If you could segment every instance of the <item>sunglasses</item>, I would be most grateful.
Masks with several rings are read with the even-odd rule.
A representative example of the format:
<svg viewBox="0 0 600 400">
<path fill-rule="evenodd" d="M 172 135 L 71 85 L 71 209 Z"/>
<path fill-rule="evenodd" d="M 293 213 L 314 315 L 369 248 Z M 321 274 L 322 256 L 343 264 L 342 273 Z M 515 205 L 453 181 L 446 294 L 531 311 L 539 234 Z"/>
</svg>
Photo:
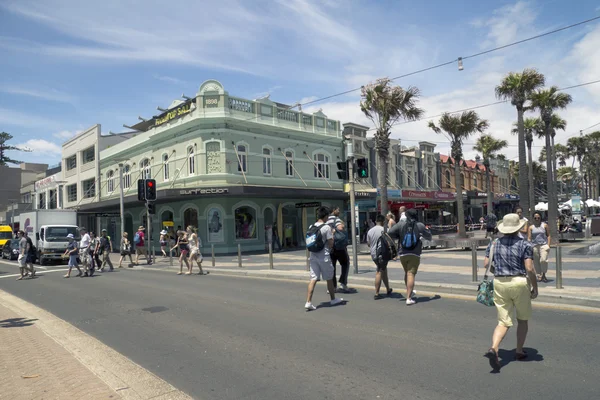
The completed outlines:
<svg viewBox="0 0 600 400">
<path fill-rule="evenodd" d="M 537 217 L 535 217 L 534 220 L 541 220 L 541 218 Z"/>
</svg>

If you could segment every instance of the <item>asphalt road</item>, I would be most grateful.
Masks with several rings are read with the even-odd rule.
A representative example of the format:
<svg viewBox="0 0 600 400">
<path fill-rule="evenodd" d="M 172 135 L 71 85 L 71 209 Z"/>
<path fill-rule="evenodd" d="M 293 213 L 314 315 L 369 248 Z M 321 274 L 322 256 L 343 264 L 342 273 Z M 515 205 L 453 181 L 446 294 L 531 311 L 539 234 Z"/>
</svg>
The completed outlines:
<svg viewBox="0 0 600 400">
<path fill-rule="evenodd" d="M 364 289 L 345 296 L 347 303 L 336 307 L 323 306 L 312 313 L 303 311 L 306 285 L 301 283 L 214 275 L 204 276 L 182 276 L 155 270 L 123 270 L 90 278 L 62 278 L 63 272 L 48 273 L 36 279 L 18 282 L 8 274 L 16 272 L 15 267 L 0 262 L 0 288 L 43 308 L 90 334 L 195 398 L 202 399 L 396 399 L 400 398 L 423 399 L 598 399 L 600 317 L 596 314 L 535 309 L 527 346 L 532 359 L 526 363 L 513 361 L 515 341 L 514 331 L 510 332 L 500 354 L 504 365 L 500 374 L 492 374 L 483 353 L 489 348 L 496 312 L 472 301 L 420 297 L 417 305 L 408 307 L 398 298 L 373 301 L 373 291 Z M 324 284 L 318 284 L 314 304 L 327 300 Z"/>
</svg>

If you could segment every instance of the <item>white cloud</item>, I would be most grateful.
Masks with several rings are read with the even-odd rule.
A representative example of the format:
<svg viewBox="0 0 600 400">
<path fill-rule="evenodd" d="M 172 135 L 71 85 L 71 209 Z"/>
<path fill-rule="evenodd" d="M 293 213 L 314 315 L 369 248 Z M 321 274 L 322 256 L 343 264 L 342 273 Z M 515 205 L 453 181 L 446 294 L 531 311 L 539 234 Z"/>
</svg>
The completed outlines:
<svg viewBox="0 0 600 400">
<path fill-rule="evenodd" d="M 0 88 L 0 92 L 9 94 L 27 96 L 51 101 L 67 103 L 74 103 L 74 97 L 66 93 L 59 91 L 55 89 L 49 89 L 45 90 L 38 88 L 30 88 L 15 86 L 5 86 Z"/>
<path fill-rule="evenodd" d="M 82 131 L 80 130 L 68 131 L 70 130 L 63 130 L 53 134 L 53 136 L 59 139 L 67 140 L 72 138 Z"/>
<path fill-rule="evenodd" d="M 154 74 L 153 77 L 154 79 L 172 84 L 178 85 L 182 85 L 187 83 L 186 82 L 177 78 L 176 78 L 169 76 L 164 76 L 156 74 Z"/>
<path fill-rule="evenodd" d="M 61 146 L 60 146 L 55 143 L 42 139 L 31 139 L 23 143 L 15 145 L 20 148 L 25 150 L 29 150 L 36 155 L 50 155 L 54 156 L 56 155 L 60 155 L 62 150 Z"/>
</svg>

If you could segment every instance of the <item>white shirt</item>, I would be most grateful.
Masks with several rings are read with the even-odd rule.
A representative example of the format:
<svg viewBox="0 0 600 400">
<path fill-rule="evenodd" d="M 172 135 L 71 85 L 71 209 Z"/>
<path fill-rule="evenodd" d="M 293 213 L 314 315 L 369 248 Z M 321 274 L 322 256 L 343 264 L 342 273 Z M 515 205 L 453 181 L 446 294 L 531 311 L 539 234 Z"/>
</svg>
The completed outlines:
<svg viewBox="0 0 600 400">
<path fill-rule="evenodd" d="M 333 231 L 329 225 L 325 223 L 318 222 L 313 225 L 322 227 L 320 228 L 323 241 L 325 242 L 325 247 L 319 252 L 310 252 L 310 259 L 324 261 L 329 261 L 330 250 L 327 243 L 328 240 L 333 239 Z"/>
<path fill-rule="evenodd" d="M 518 237 L 519 237 L 523 239 L 527 240 L 527 236 L 520 232 L 518 233 Z M 521 221 L 525 220 L 524 221 L 528 222 L 528 219 L 525 217 L 524 216 L 521 220 Z"/>
<path fill-rule="evenodd" d="M 399 222 L 404 221 L 408 220 L 407 219 L 407 218 L 405 214 L 405 212 L 402 212 L 400 217 Z"/>
<path fill-rule="evenodd" d="M 91 240 L 90 235 L 87 233 L 85 233 L 81 238 L 79 247 L 80 249 L 89 247 Z"/>
</svg>

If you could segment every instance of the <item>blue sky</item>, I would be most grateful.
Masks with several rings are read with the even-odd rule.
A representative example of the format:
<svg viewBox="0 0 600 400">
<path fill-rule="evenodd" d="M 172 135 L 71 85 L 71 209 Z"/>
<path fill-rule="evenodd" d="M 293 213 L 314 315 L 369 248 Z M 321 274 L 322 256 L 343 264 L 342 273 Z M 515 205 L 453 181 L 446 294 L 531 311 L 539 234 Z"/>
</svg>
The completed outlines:
<svg viewBox="0 0 600 400">
<path fill-rule="evenodd" d="M 498 46 L 600 15 L 600 0 L 554 1 L 390 1 L 328 0 L 237 1 L 233 0 L 190 2 L 143 1 L 3 0 L 0 4 L 0 130 L 14 135 L 13 143 L 34 150 L 30 153 L 10 155 L 28 161 L 44 160 L 51 164 L 60 162 L 60 144 L 79 131 L 100 122 L 103 133 L 123 131 L 122 124 L 135 124 L 138 115 L 148 117 L 182 94 L 193 95 L 205 79 L 218 79 L 232 95 L 253 99 L 270 92 L 273 100 L 291 104 L 318 98 L 361 86 L 381 76 L 396 76 Z M 455 64 L 398 80 L 396 84 L 418 86 L 422 92 L 421 105 L 429 115 L 495 102 L 493 89 L 506 72 L 534 66 L 546 75 L 548 84 L 562 87 L 600 79 L 600 22 L 594 22 L 541 39 L 465 61 L 465 69 L 459 73 Z M 575 102 L 560 115 L 568 121 L 568 130 L 557 137 L 563 142 L 574 133 L 600 121 L 600 84 L 569 91 Z M 314 112 L 321 107 L 329 117 L 371 125 L 358 109 L 358 91 L 304 108 Z M 509 130 L 517 112 L 507 104 L 480 109 L 481 116 L 490 120 L 492 135 L 512 140 L 507 156 L 516 157 L 516 146 Z M 425 121 L 396 126 L 393 134 L 410 146 L 423 139 L 438 142 L 438 151 L 448 152 L 444 138 L 428 130 Z M 466 156 L 474 156 L 469 143 L 465 147 Z"/>
</svg>

